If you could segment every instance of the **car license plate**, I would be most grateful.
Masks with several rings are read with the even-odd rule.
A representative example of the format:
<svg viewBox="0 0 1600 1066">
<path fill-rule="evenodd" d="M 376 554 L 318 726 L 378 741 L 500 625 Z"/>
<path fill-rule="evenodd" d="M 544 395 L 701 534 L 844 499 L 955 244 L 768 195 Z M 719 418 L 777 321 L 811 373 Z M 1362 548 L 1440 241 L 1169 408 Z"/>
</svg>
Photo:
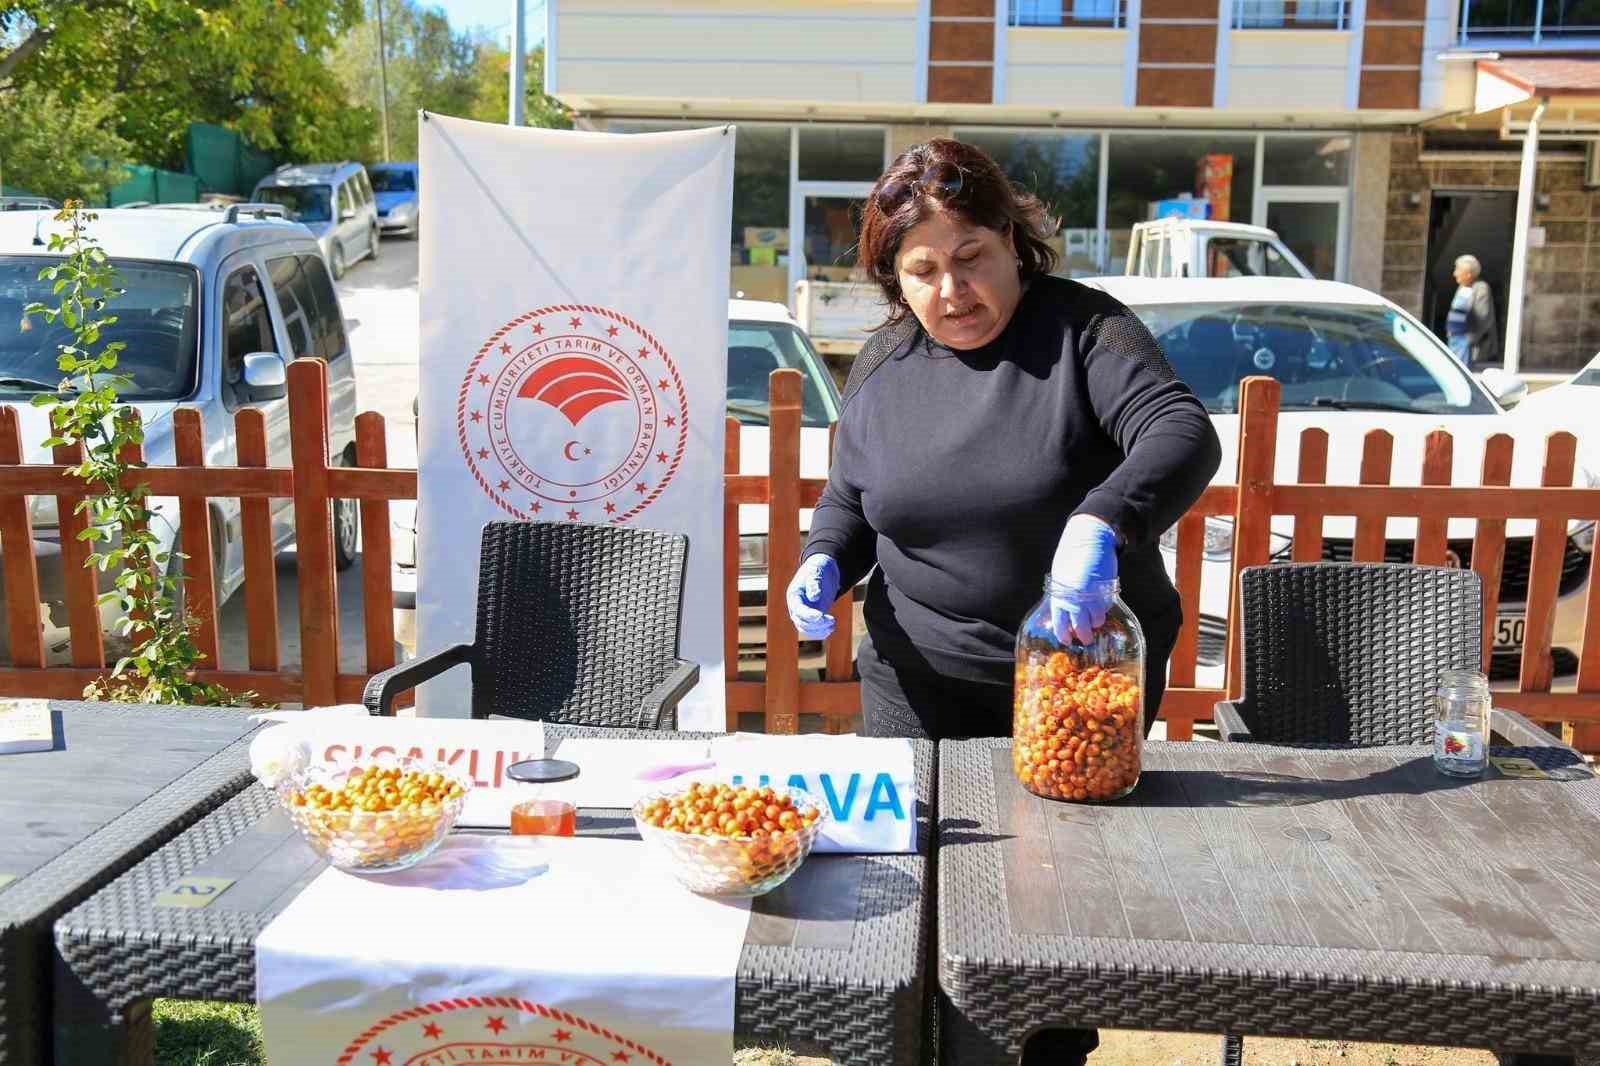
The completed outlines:
<svg viewBox="0 0 1600 1066">
<path fill-rule="evenodd" d="M 1521 649 L 1525 638 L 1526 620 L 1524 615 L 1503 615 L 1496 616 L 1494 635 L 1494 645 L 1496 649 Z"/>
</svg>

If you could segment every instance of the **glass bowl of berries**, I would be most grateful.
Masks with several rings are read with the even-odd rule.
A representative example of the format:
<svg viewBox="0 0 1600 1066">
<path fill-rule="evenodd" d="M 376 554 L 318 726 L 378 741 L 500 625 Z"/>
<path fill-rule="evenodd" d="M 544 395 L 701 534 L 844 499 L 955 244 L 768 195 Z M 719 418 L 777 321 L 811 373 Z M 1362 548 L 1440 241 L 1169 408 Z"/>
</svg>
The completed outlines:
<svg viewBox="0 0 1600 1066">
<path fill-rule="evenodd" d="M 309 765 L 276 782 L 276 795 L 293 823 L 315 851 L 338 869 L 359 873 L 385 873 L 405 869 L 423 861 L 442 841 L 458 819 L 472 782 L 457 769 L 446 764 L 404 759 L 333 767 Z"/>
<path fill-rule="evenodd" d="M 721 782 L 676 783 L 644 794 L 633 806 L 635 822 L 648 850 L 691 892 L 713 896 L 751 897 L 769 892 L 789 878 L 809 854 L 828 815 L 823 805 L 801 788 L 737 785 Z"/>
</svg>

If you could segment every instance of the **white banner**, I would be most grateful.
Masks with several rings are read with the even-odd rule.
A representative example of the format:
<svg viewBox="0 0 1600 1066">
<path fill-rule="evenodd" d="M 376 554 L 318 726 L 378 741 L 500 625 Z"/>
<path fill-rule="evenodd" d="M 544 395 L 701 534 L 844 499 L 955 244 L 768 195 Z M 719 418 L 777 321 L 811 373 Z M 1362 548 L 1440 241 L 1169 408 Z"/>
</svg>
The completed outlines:
<svg viewBox="0 0 1600 1066">
<path fill-rule="evenodd" d="M 258 733 L 251 743 L 252 772 L 270 786 L 280 774 L 312 763 L 335 768 L 385 757 L 440 762 L 454 768 L 471 780 L 458 826 L 508 828 L 511 807 L 521 800 L 538 797 L 537 787 L 506 777 L 507 767 L 521 760 L 542 758 L 546 750 L 543 723 L 522 721 L 476 721 L 305 714 Z"/>
<path fill-rule="evenodd" d="M 422 655 L 473 639 L 480 530 L 491 519 L 605 522 L 682 532 L 690 538 L 679 653 L 701 664 L 700 682 L 678 710 L 680 729 L 724 729 L 721 561 L 728 276 L 734 136 L 730 127 L 633 136 L 517 128 L 426 115 L 420 123 L 419 157 L 421 173 L 418 644 Z M 420 715 L 463 718 L 469 713 L 467 670 L 453 670 L 419 690 Z"/>
<path fill-rule="evenodd" d="M 688 892 L 645 856 L 643 843 L 603 839 L 452 836 L 421 865 L 400 873 L 363 877 L 326 869 L 256 938 L 257 996 L 269 1066 L 443 1066 L 450 1063 L 567 1063 L 571 1066 L 722 1066 L 732 1060 L 736 973 L 749 921 L 749 900 L 701 898 Z"/>
<path fill-rule="evenodd" d="M 715 776 L 741 784 L 796 787 L 808 793 L 827 808 L 830 815 L 813 849 L 818 852 L 871 853 L 911 853 L 917 849 L 915 759 L 910 740 L 851 736 L 771 736 L 736 734 L 711 740 L 710 751 L 716 766 Z"/>
</svg>

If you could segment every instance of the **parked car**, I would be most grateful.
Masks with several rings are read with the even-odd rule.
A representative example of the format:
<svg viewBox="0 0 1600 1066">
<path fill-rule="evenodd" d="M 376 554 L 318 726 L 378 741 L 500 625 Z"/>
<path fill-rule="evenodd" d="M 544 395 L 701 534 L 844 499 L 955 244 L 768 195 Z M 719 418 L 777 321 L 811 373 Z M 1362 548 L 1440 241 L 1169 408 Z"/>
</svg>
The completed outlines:
<svg viewBox="0 0 1600 1066">
<path fill-rule="evenodd" d="M 768 469 L 769 443 L 768 379 L 772 370 L 793 368 L 802 371 L 800 464 L 802 477 L 826 477 L 829 455 L 829 428 L 837 421 L 842 403 L 836 386 L 821 357 L 782 303 L 730 299 L 726 412 L 740 423 L 740 473 L 765 474 Z M 742 659 L 764 656 L 767 552 L 767 507 L 741 504 L 739 518 L 739 641 Z M 398 641 L 410 652 L 415 652 L 414 617 L 416 578 L 416 523 L 414 506 L 397 502 L 391 512 Z M 802 665 L 821 666 L 821 642 L 802 642 Z M 801 510 L 802 528 L 809 528 L 811 509 Z M 736 668 L 729 663 L 730 678 Z"/>
<path fill-rule="evenodd" d="M 111 306 L 118 320 L 101 334 L 101 342 L 124 341 L 118 369 L 134 379 L 122 395 L 144 419 L 146 460 L 155 465 L 175 462 L 172 413 L 181 404 L 203 413 L 207 465 L 232 466 L 236 456 L 234 417 L 241 408 L 254 407 L 265 416 L 270 463 L 292 466 L 286 387 L 286 359 L 321 356 L 329 366 L 330 454 L 339 465 L 353 465 L 356 398 L 353 362 L 336 293 L 313 235 L 274 206 L 245 204 L 218 213 L 154 208 L 101 210 L 90 231 L 119 271 L 124 292 Z M 50 435 L 46 410 L 31 406 L 32 397 L 56 388 L 58 345 L 72 339 L 70 330 L 21 313 L 29 302 L 53 303 L 49 284 L 36 276 L 54 257 L 42 250 L 59 224 L 43 213 L 0 214 L 0 403 L 14 405 L 20 418 L 25 463 L 52 462 L 41 443 Z M 31 507 L 33 542 L 50 629 L 66 626 L 61 536 L 54 497 L 36 496 Z M 219 606 L 244 582 L 244 565 L 239 500 L 222 496 L 210 500 L 211 540 Z M 356 558 L 358 522 L 355 501 L 339 500 L 334 507 L 336 564 L 345 569 Z M 181 548 L 177 499 L 161 496 L 150 501 L 161 551 Z M 275 500 L 272 507 L 273 545 L 281 549 L 295 538 L 291 501 Z"/>
<path fill-rule="evenodd" d="M 365 168 L 360 163 L 346 162 L 281 166 L 257 183 L 251 200 L 283 205 L 292 220 L 300 223 L 312 232 L 335 279 L 340 279 L 351 264 L 367 256 L 377 259 L 380 241 L 380 225 L 373 190 Z"/>
<path fill-rule="evenodd" d="M 1444 428 L 1454 437 L 1454 484 L 1478 484 L 1484 439 L 1502 431 L 1515 436 L 1513 485 L 1540 485 L 1545 427 L 1506 412 L 1483 382 L 1469 374 L 1434 335 L 1404 310 L 1370 291 L 1335 282 L 1276 278 L 1188 279 L 1105 277 L 1091 282 L 1127 304 L 1154 333 L 1176 371 L 1210 411 L 1224 450 L 1218 479 L 1229 482 L 1236 470 L 1238 384 L 1243 377 L 1266 373 L 1282 382 L 1275 475 L 1281 481 L 1296 480 L 1300 432 L 1313 425 L 1329 432 L 1329 483 L 1356 484 L 1365 433 L 1380 428 L 1394 434 L 1393 484 L 1419 485 L 1424 438 L 1434 428 Z M 1222 681 L 1233 531 L 1231 519 L 1213 518 L 1206 522 L 1199 625 L 1199 685 L 1218 685 Z M 1503 578 L 1497 611 L 1491 678 L 1515 679 L 1523 640 L 1533 529 L 1532 521 L 1508 522 Z M 1582 636 L 1585 594 L 1595 533 L 1593 523 L 1571 523 L 1562 569 L 1553 637 L 1555 673 L 1573 673 Z M 1324 520 L 1323 559 L 1351 559 L 1354 519 L 1333 515 Z M 1410 561 L 1416 529 L 1414 518 L 1391 518 L 1387 525 L 1386 560 Z M 1452 565 L 1470 566 L 1474 521 L 1453 517 L 1446 528 Z M 1289 558 L 1294 520 L 1283 516 L 1272 523 L 1271 552 L 1275 561 Z M 1586 466 L 1574 476 L 1577 485 L 1600 485 L 1595 468 Z M 1508 393 L 1524 386 L 1514 374 L 1493 379 Z M 1169 571 L 1176 567 L 1172 531 L 1163 537 Z"/>
<path fill-rule="evenodd" d="M 35 210 L 59 210 L 61 205 L 57 202 L 48 198 L 42 197 L 21 195 L 0 196 L 0 211 Z"/>
<path fill-rule="evenodd" d="M 419 232 L 419 171 L 417 162 L 377 163 L 368 169 L 376 200 L 376 206 L 382 234 L 393 233 L 416 238 Z"/>
<path fill-rule="evenodd" d="M 1600 405 L 1600 353 L 1580 370 L 1564 380 L 1535 392 L 1526 393 L 1515 408 L 1517 416 L 1543 427 L 1546 432 L 1561 429 L 1573 432 L 1578 438 L 1580 458 L 1593 469 L 1600 469 L 1600 436 L 1593 432 L 1595 412 Z M 1483 371 L 1481 375 L 1486 378 L 1498 372 L 1494 367 Z"/>
<path fill-rule="evenodd" d="M 1310 278 L 1314 276 L 1270 228 L 1231 222 L 1165 217 L 1133 225 L 1124 273 L 1137 276 L 1180 278 L 1259 276 Z"/>
</svg>

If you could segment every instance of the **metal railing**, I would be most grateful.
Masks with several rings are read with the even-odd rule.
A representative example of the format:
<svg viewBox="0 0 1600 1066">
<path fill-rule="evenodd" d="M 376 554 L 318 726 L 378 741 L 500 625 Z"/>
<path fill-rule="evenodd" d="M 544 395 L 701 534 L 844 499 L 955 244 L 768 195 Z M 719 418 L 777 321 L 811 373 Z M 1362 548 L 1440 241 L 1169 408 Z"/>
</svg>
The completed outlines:
<svg viewBox="0 0 1600 1066">
<path fill-rule="evenodd" d="M 1349 27 L 1349 0 L 1234 0 L 1232 25 L 1234 29 L 1326 29 L 1343 30 Z"/>
<path fill-rule="evenodd" d="M 1458 37 L 1461 44 L 1496 38 L 1525 38 L 1537 45 L 1547 37 L 1565 44 L 1578 37 L 1600 37 L 1600 3 L 1595 0 L 1476 0 L 1462 0 Z"/>
<path fill-rule="evenodd" d="M 1013 26 L 1034 27 L 1096 27 L 1121 29 L 1127 25 L 1126 0 L 1009 0 L 1009 24 Z"/>
</svg>

